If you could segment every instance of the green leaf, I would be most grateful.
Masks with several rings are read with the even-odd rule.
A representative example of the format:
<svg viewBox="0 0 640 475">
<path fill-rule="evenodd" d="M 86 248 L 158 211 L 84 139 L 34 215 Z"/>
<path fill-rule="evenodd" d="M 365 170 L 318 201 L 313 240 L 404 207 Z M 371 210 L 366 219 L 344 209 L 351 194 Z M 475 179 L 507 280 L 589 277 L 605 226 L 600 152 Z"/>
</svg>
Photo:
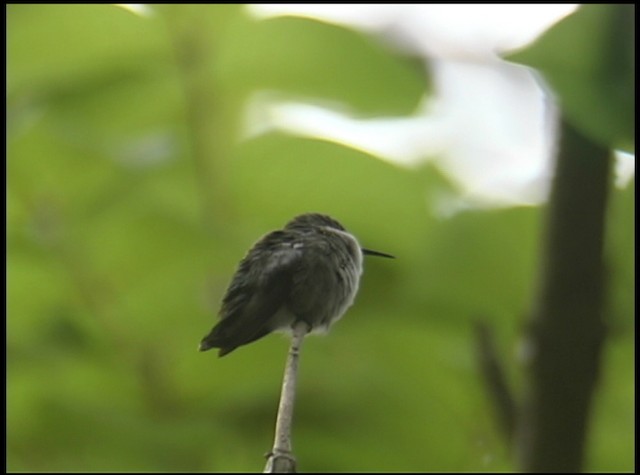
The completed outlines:
<svg viewBox="0 0 640 475">
<path fill-rule="evenodd" d="M 255 226 L 255 231 L 267 229 L 275 224 L 282 225 L 293 216 L 304 212 L 319 211 L 333 215 L 359 237 L 364 246 L 394 254 L 401 247 L 407 252 L 419 252 L 423 244 L 420 239 L 428 224 L 423 196 L 422 178 L 416 173 L 391 165 L 363 152 L 327 141 L 293 137 L 274 133 L 246 142 L 237 148 L 237 154 L 232 161 L 231 178 L 239 211 L 247 214 L 245 221 Z"/>
<path fill-rule="evenodd" d="M 530 47 L 514 54 L 508 55 L 507 59 L 534 67 L 541 71 L 557 95 L 564 114 L 573 124 L 598 142 L 610 147 L 630 151 L 634 150 L 634 100 L 635 82 L 634 63 L 635 7 L 631 5 L 582 5 L 579 10 L 550 29 Z"/>
<path fill-rule="evenodd" d="M 236 87 L 273 90 L 310 98 L 338 101 L 347 105 L 364 115 L 405 115 L 411 113 L 426 90 L 424 66 L 419 62 L 400 57 L 365 35 L 340 27 L 308 19 L 288 17 L 283 17 L 259 21 L 245 20 L 231 29 L 220 49 L 219 68 L 224 78 Z"/>
<path fill-rule="evenodd" d="M 7 90 L 12 94 L 18 89 L 35 89 L 42 87 L 73 90 L 73 84 L 90 77 L 104 79 L 101 74 L 135 70 L 160 56 L 167 55 L 162 26 L 157 19 L 142 18 L 124 10 L 110 5 L 69 5 L 40 4 L 36 5 L 10 5 L 7 17 Z"/>
</svg>

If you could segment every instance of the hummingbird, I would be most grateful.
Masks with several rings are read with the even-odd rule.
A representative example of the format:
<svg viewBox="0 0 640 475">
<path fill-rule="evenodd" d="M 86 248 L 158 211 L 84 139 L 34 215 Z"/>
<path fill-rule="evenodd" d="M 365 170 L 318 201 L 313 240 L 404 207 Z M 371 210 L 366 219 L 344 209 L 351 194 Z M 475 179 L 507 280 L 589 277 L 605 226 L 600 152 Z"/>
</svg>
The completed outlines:
<svg viewBox="0 0 640 475">
<path fill-rule="evenodd" d="M 217 347 L 219 358 L 242 346 L 257 340 L 272 332 L 290 330 L 299 321 L 306 322 L 310 332 L 323 333 L 346 312 L 353 302 L 357 292 L 362 271 L 363 255 L 395 258 L 389 254 L 362 248 L 356 238 L 343 227 L 339 222 L 327 215 L 316 213 L 306 213 L 293 218 L 282 229 L 270 232 L 257 241 L 240 262 L 223 299 L 219 314 L 220 320 L 202 340 L 199 346 L 201 352 Z"/>
</svg>

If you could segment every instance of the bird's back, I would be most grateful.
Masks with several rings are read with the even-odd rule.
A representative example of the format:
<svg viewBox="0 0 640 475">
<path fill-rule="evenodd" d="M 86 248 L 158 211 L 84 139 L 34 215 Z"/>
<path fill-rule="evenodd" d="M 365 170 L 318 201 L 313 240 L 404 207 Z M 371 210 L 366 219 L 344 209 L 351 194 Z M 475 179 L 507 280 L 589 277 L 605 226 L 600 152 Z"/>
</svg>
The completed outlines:
<svg viewBox="0 0 640 475">
<path fill-rule="evenodd" d="M 328 226 L 288 225 L 284 229 L 268 233 L 254 245 L 241 262 L 223 299 L 219 322 L 201 342 L 200 351 L 220 347 L 219 356 L 227 354 L 239 346 L 252 342 L 276 330 L 288 330 L 296 320 L 305 320 L 312 331 L 326 331 L 333 322 L 342 316 L 355 297 L 362 268 L 362 255 L 356 239 L 344 230 Z"/>
</svg>

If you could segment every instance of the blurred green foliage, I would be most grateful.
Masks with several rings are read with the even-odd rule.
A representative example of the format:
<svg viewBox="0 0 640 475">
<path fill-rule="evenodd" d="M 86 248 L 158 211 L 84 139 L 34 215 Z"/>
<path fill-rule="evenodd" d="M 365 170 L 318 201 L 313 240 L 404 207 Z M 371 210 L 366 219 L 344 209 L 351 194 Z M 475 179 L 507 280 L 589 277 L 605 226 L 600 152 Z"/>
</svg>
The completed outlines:
<svg viewBox="0 0 640 475">
<path fill-rule="evenodd" d="M 252 20 L 240 6 L 161 5 L 146 18 L 109 5 L 10 5 L 8 9 L 7 134 L 7 295 L 7 468 L 11 471 L 261 471 L 271 439 L 287 342 L 272 335 L 222 360 L 196 351 L 198 341 L 213 324 L 216 308 L 239 258 L 261 234 L 278 227 L 298 212 L 321 211 L 337 217 L 368 246 L 398 255 L 396 262 L 368 260 L 357 303 L 327 338 L 310 338 L 304 345 L 293 445 L 301 471 L 499 471 L 513 468 L 496 428 L 477 370 L 471 323 L 480 316 L 493 323 L 514 386 L 519 387 L 518 340 L 531 297 L 540 229 L 540 208 L 464 212 L 446 220 L 430 213 L 432 197 L 456 190 L 430 165 L 408 171 L 338 144 L 271 133 L 245 141 L 237 140 L 243 101 L 252 91 L 264 89 L 341 104 L 362 115 L 409 114 L 429 87 L 422 68 L 362 34 L 306 19 Z M 633 185 L 614 192 L 609 219 L 610 333 L 590 444 L 589 470 L 632 470 L 634 460 Z M 590 118 L 605 129 L 609 115 Z M 597 46 L 600 35 L 585 40 Z"/>
<path fill-rule="evenodd" d="M 509 59 L 532 66 L 542 71 L 555 93 L 565 114 L 575 125 L 603 144 L 633 152 L 635 133 L 635 4 L 594 4 L 583 6 L 574 14 L 552 28 L 533 45 L 523 51 L 510 55 Z"/>
</svg>

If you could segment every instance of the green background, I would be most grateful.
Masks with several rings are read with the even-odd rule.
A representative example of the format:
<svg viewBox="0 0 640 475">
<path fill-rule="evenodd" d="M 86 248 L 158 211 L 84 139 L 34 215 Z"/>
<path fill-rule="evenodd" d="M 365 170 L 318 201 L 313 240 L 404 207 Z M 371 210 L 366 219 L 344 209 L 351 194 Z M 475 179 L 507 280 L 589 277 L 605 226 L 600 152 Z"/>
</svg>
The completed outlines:
<svg viewBox="0 0 640 475">
<path fill-rule="evenodd" d="M 492 325 L 516 395 L 524 374 L 517 354 L 536 279 L 542 207 L 465 211 L 445 220 L 431 214 L 435 198 L 458 191 L 430 164 L 407 170 L 341 145 L 272 132 L 252 139 L 238 139 L 244 101 L 251 92 L 267 89 L 289 97 L 306 97 L 343 104 L 362 117 L 410 114 L 430 87 L 422 65 L 359 33 L 308 19 L 286 17 L 261 21 L 248 18 L 240 6 L 159 6 L 146 18 L 109 5 L 10 5 L 7 10 L 8 34 L 7 111 L 7 470 L 12 471 L 258 471 L 264 467 L 263 453 L 269 451 L 288 340 L 275 334 L 221 359 L 195 349 L 214 322 L 218 305 L 238 261 L 257 238 L 302 212 L 320 211 L 338 218 L 367 247 L 397 255 L 396 261 L 368 259 L 356 304 L 326 337 L 307 338 L 302 355 L 293 444 L 300 471 L 490 471 L 514 469 L 479 376 L 472 323 L 481 317 Z M 561 107 L 599 141 L 630 150 L 633 142 L 632 56 L 619 32 L 607 28 L 627 7 L 583 7 L 514 59 L 540 68 L 556 90 Z M 610 289 L 607 310 L 609 331 L 587 452 L 588 471 L 634 470 L 634 182 L 623 190 L 613 189 L 606 235 Z M 585 47 L 562 52 L 572 41 Z"/>
</svg>

